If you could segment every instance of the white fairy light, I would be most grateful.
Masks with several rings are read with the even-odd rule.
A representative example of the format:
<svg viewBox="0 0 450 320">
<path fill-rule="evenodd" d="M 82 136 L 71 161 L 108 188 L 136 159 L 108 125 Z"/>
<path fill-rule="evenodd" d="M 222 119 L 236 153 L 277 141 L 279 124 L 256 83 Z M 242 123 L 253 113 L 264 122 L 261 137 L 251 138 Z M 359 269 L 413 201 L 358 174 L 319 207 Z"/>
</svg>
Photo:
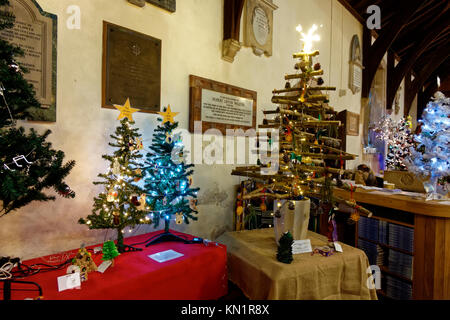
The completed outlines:
<svg viewBox="0 0 450 320">
<path fill-rule="evenodd" d="M 316 42 L 320 41 L 320 36 L 314 33 L 318 28 L 316 24 L 312 24 L 314 25 L 308 30 L 307 34 L 303 33 L 302 30 L 303 30 L 301 25 L 300 24 L 296 27 L 296 31 L 300 33 L 302 36 L 301 41 L 305 42 L 304 43 L 302 51 L 306 53 L 311 53 L 312 51 L 313 44 L 314 40 Z"/>
</svg>

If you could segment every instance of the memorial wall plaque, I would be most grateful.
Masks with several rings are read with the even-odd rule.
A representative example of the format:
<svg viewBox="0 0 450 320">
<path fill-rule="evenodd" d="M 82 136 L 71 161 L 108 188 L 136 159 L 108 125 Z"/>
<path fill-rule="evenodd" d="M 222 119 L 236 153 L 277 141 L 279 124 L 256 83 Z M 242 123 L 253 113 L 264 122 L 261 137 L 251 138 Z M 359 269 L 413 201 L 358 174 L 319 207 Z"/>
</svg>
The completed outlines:
<svg viewBox="0 0 450 320">
<path fill-rule="evenodd" d="M 224 134 L 226 134 L 226 129 L 241 129 L 246 130 L 250 128 L 256 129 L 256 122 L 257 92 L 226 84 L 192 75 L 190 75 L 190 124 L 189 128 L 190 132 L 194 132 L 194 121 L 202 121 L 202 133 L 211 128 L 219 129 Z"/>
<path fill-rule="evenodd" d="M 106 22 L 104 22 L 103 68 L 102 91 L 102 107 L 106 108 L 115 109 L 114 105 L 123 105 L 129 97 L 132 106 L 138 109 L 142 112 L 155 113 L 160 111 L 161 71 L 161 49 L 162 41 L 147 35 Z"/>
<path fill-rule="evenodd" d="M 140 7 L 144 7 L 145 6 L 145 2 L 147 2 L 164 9 L 170 12 L 175 12 L 176 10 L 176 0 L 128 0 L 128 2 L 129 2 Z"/>
<path fill-rule="evenodd" d="M 29 83 L 33 85 L 36 93 L 36 97 L 41 104 L 41 108 L 32 108 L 30 111 L 31 116 L 30 120 L 41 121 L 56 121 L 56 95 L 57 27 L 57 16 L 43 11 L 37 2 L 33 0 L 10 0 L 10 9 L 15 17 L 15 23 L 13 28 L 0 31 L 0 38 L 20 47 L 24 52 L 24 56 L 16 58 L 19 64 L 28 69 L 29 73 L 25 73 L 24 77 Z"/>
<path fill-rule="evenodd" d="M 354 35 L 351 42 L 350 59 L 349 83 L 349 87 L 354 95 L 361 90 L 362 84 L 362 72 L 363 68 L 362 63 L 361 50 L 358 36 Z"/>
<path fill-rule="evenodd" d="M 244 18 L 244 46 L 252 47 L 255 54 L 259 56 L 263 54 L 267 56 L 272 56 L 273 28 L 273 11 L 278 8 L 273 2 L 272 0 L 247 0 L 245 5 Z"/>
</svg>

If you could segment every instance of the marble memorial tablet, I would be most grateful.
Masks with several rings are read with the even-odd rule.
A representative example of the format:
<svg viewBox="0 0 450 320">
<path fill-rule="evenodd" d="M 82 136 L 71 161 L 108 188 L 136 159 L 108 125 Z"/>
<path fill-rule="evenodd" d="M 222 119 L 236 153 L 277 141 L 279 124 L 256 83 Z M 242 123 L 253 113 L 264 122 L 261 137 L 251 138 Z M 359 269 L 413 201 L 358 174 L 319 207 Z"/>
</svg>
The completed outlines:
<svg viewBox="0 0 450 320">
<path fill-rule="evenodd" d="M 10 5 L 9 9 L 15 17 L 14 27 L 10 29 L 5 29 L 0 31 L 0 38 L 8 42 L 21 48 L 24 53 L 24 57 L 17 57 L 17 62 L 28 70 L 28 73 L 24 73 L 24 77 L 34 88 L 37 100 L 41 103 L 41 108 L 34 108 L 30 110 L 31 120 L 56 122 L 56 72 L 57 16 L 43 11 L 36 1 L 30 0 L 10 0 Z"/>
</svg>

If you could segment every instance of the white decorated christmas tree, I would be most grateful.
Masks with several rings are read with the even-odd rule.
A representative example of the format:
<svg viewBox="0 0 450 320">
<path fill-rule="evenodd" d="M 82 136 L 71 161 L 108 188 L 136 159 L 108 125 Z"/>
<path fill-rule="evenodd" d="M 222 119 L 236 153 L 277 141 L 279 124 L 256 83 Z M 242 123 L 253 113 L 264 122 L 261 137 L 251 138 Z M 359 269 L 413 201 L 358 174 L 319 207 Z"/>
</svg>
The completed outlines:
<svg viewBox="0 0 450 320">
<path fill-rule="evenodd" d="M 397 121 L 388 116 L 381 120 L 377 127 L 375 128 L 375 132 L 377 132 L 377 138 L 384 141 L 387 145 L 387 152 L 385 162 L 387 170 L 407 170 L 407 168 L 404 160 L 410 155 L 410 149 L 413 145 L 413 136 L 411 130 L 412 126 L 411 117 L 402 118 Z"/>
<path fill-rule="evenodd" d="M 421 132 L 414 138 L 418 145 L 414 148 L 410 148 L 411 156 L 407 158 L 407 165 L 409 170 L 415 173 L 425 181 L 424 186 L 428 194 L 427 199 L 436 199 L 440 198 L 437 192 L 439 180 L 446 180 L 450 175 L 449 155 L 450 131 L 450 99 L 440 92 L 436 92 L 433 101 L 429 102 L 423 113 L 422 118 L 419 122 L 421 125 Z"/>
</svg>

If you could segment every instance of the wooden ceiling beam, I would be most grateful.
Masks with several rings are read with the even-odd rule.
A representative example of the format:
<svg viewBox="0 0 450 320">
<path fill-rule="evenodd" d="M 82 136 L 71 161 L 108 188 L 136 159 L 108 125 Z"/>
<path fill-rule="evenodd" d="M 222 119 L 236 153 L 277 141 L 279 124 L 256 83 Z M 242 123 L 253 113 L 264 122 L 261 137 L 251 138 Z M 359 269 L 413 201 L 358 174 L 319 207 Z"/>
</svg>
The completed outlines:
<svg viewBox="0 0 450 320">
<path fill-rule="evenodd" d="M 418 8 L 423 4 L 422 0 L 398 1 L 396 1 L 398 12 L 395 18 L 395 22 L 389 28 L 381 29 L 379 32 L 379 36 L 370 48 L 362 49 L 367 53 L 363 55 L 363 62 L 364 68 L 363 73 L 362 96 L 364 98 L 368 98 L 371 85 L 378 67 L 384 55 L 391 46 L 406 22 L 411 19 Z M 371 41 L 366 41 L 362 41 L 367 45 Z M 367 36 L 367 31 L 362 34 Z"/>
<path fill-rule="evenodd" d="M 361 17 L 366 11 L 368 6 L 373 5 L 381 5 L 379 4 L 383 1 L 381 0 L 374 0 L 376 1 L 370 0 L 363 0 L 361 1 L 356 1 L 354 5 L 353 6 L 356 11 L 360 13 Z"/>
<path fill-rule="evenodd" d="M 410 51 L 412 53 L 404 58 L 394 67 L 389 68 L 389 62 L 387 72 L 386 105 L 386 108 L 390 110 L 398 89 L 403 79 L 407 73 L 413 66 L 418 59 L 432 43 L 434 39 L 439 38 L 440 34 L 444 33 L 448 28 L 448 21 L 450 20 L 450 16 L 449 12 L 444 12 L 431 28 L 425 30 L 417 39 L 420 39 Z"/>
<path fill-rule="evenodd" d="M 447 45 L 443 47 L 438 51 L 431 52 L 427 57 L 424 57 L 425 61 L 429 61 L 424 65 L 422 65 L 420 70 L 408 89 L 408 98 L 407 100 L 405 94 L 405 101 L 404 112 L 405 116 L 409 114 L 410 108 L 415 96 L 423 85 L 426 80 L 430 77 L 432 73 L 438 69 L 447 59 L 450 55 L 450 43 L 447 43 Z"/>
<path fill-rule="evenodd" d="M 443 3 L 439 0 L 439 5 L 433 10 L 427 14 L 422 14 L 416 12 L 416 18 L 409 21 L 407 23 L 398 36 L 393 46 L 393 49 L 400 54 L 401 49 L 409 44 L 418 38 L 417 35 L 421 34 L 423 30 L 428 28 L 444 13 L 448 10 L 448 4 Z M 415 21 L 417 22 L 411 25 L 411 21 Z M 419 20 L 417 17 L 420 17 Z"/>
<path fill-rule="evenodd" d="M 440 1 L 433 2 L 432 1 L 430 5 L 427 9 L 426 7 L 423 11 L 425 12 L 418 11 L 416 17 L 407 22 L 406 26 L 420 24 L 424 19 L 426 20 L 427 19 L 438 12 L 443 10 L 444 9 L 440 7 L 447 6 L 448 8 L 448 4 L 446 4 L 441 1 Z"/>
</svg>

